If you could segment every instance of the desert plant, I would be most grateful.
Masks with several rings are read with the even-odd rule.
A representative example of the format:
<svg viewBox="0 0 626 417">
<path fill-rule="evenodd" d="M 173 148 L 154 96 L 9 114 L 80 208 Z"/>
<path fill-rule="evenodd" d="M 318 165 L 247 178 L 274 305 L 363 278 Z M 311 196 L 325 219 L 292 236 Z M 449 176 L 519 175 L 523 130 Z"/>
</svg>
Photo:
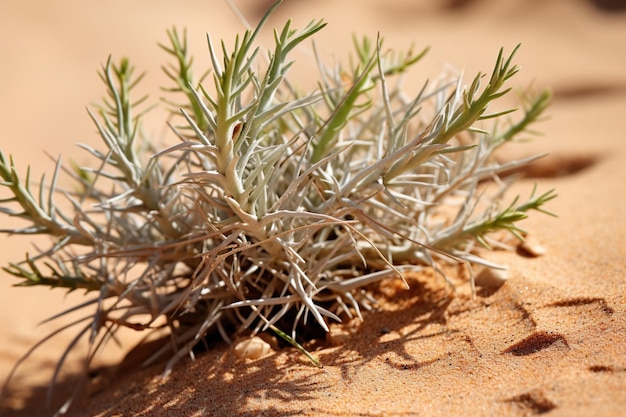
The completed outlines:
<svg viewBox="0 0 626 417">
<path fill-rule="evenodd" d="M 290 52 L 326 25 L 315 20 L 301 30 L 293 30 L 289 21 L 274 36 L 274 46 L 262 60 L 255 40 L 277 2 L 254 30 L 237 37 L 231 50 L 208 37 L 213 87 L 195 80 L 185 36 L 174 30 L 168 32 L 170 44 L 162 47 L 175 61 L 164 68 L 175 85 L 167 91 L 177 93 L 185 102 L 174 105 L 183 126 L 172 126 L 180 142 L 161 150 L 142 134 L 140 104 L 146 99 L 134 100 L 133 93 L 138 80 L 128 59 L 116 64 L 109 59 L 100 74 L 109 95 L 100 109 L 90 114 L 105 145 L 103 150 L 81 145 L 97 161 L 92 167 L 64 166 L 58 160 L 49 184 L 42 178 L 35 192 L 28 173 L 22 177 L 12 159 L 0 152 L 0 177 L 13 198 L 2 201 L 1 212 L 27 221 L 27 227 L 3 230 L 6 234 L 45 234 L 53 237 L 52 246 L 3 269 L 22 280 L 18 286 L 40 285 L 85 290 L 97 294 L 75 309 L 94 309 L 74 324 L 83 326 L 76 337 L 89 336 L 92 357 L 122 326 L 137 329 L 168 328 L 175 351 L 166 366 L 167 372 L 211 331 L 218 331 L 225 340 L 245 328 L 257 332 L 273 329 L 295 345 L 300 326 L 317 326 L 327 331 L 328 320 L 340 320 L 341 315 L 361 317 L 361 309 L 373 303 L 365 287 L 389 276 L 403 280 L 405 271 L 431 267 L 440 272 L 442 263 L 459 262 L 497 267 L 478 256 L 474 243 L 490 247 L 490 232 L 506 229 L 521 238 L 518 222 L 556 196 L 552 191 L 502 205 L 506 182 L 498 175 L 535 158 L 499 164 L 493 152 L 522 135 L 542 114 L 550 98 L 546 92 L 528 98 L 518 121 L 510 118 L 513 109 L 488 113 L 489 106 L 510 91 L 506 85 L 519 69 L 512 63 L 517 47 L 508 57 L 500 50 L 491 76 L 478 74 L 466 88 L 460 77 L 424 84 L 416 96 L 409 96 L 394 79 L 409 70 L 426 52 L 384 50 L 382 40 L 354 40 L 356 53 L 348 66 L 326 67 L 318 60 L 321 77 L 316 91 L 303 95 L 286 80 Z M 60 173 L 69 173 L 74 186 L 62 190 L 57 184 Z M 74 211 L 69 215 L 55 203 L 58 195 L 65 197 Z M 489 128 L 486 119 L 501 121 Z M 486 186 L 490 182 L 498 185 L 496 192 Z M 153 356 L 164 355 L 169 346 Z"/>
</svg>

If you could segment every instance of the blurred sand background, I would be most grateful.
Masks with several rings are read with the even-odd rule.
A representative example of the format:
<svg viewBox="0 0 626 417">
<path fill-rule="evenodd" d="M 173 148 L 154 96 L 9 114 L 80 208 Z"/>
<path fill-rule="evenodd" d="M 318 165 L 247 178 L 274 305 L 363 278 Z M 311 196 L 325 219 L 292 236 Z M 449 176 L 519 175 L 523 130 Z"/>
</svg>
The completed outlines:
<svg viewBox="0 0 626 417">
<path fill-rule="evenodd" d="M 490 72 L 500 46 L 509 51 L 522 42 L 516 61 L 523 69 L 510 85 L 520 91 L 532 83 L 533 88 L 549 88 L 555 93 L 549 119 L 540 126 L 544 136 L 512 153 L 552 152 L 533 179 L 523 180 L 512 190 L 527 194 L 536 180 L 543 191 L 555 187 L 560 197 L 548 206 L 560 217 L 533 216 L 523 226 L 549 250 L 548 254 L 535 260 L 508 253 L 493 253 L 493 259 L 509 264 L 511 279 L 498 291 L 471 301 L 463 291 L 449 303 L 436 287 L 432 295 L 423 289 L 435 285 L 419 276 L 410 292 L 392 291 L 398 301 L 387 301 L 344 347 L 316 351 L 326 366 L 322 371 L 312 369 L 293 352 L 281 352 L 248 365 L 239 364 L 225 346 L 176 371 L 166 385 L 153 378 L 160 369 L 144 370 L 119 384 L 107 385 L 88 399 L 91 405 L 71 415 L 442 415 L 621 415 L 626 408 L 626 155 L 626 8 L 617 0 L 611 8 L 599 1 L 567 0 L 454 1 L 376 0 L 286 0 L 270 21 L 260 41 L 271 46 L 271 30 L 290 17 L 299 28 L 312 19 L 323 18 L 329 25 L 314 40 L 330 63 L 333 57 L 343 59 L 351 47 L 352 33 L 374 37 L 380 31 L 387 47 L 432 47 L 406 84 L 416 88 L 450 66 L 464 70 L 468 81 L 479 71 Z M 166 42 L 166 28 L 187 28 L 190 45 L 200 67 L 209 66 L 204 33 L 230 41 L 243 25 L 223 1 L 111 0 L 97 3 L 74 0 L 43 2 L 28 0 L 0 5 L 0 149 L 14 157 L 21 173 L 31 164 L 34 179 L 54 168 L 46 153 L 69 160 L 88 161 L 76 143 L 100 144 L 85 107 L 100 100 L 103 90 L 96 72 L 108 57 L 130 57 L 139 71 L 148 71 L 140 89 L 155 100 L 162 95 L 158 88 L 167 82 L 160 69 L 164 56 L 156 42 Z M 13 288 L 14 279 L 2 272 L 0 287 L 0 381 L 4 381 L 15 361 L 56 325 L 37 325 L 40 321 L 83 300 L 82 293 L 65 294 L 60 290 Z M 44 345 L 16 375 L 3 415 L 50 415 L 43 408 L 44 389 L 56 361 L 73 336 L 69 332 Z M 1 236 L 0 264 L 20 259 L 31 249 L 30 238 Z M 316 75 L 310 49 L 302 48 L 295 53 L 294 76 L 306 86 Z M 271 1 L 234 1 L 245 18 L 254 26 Z M 153 110 L 146 118 L 148 134 L 164 139 L 163 112 Z M 123 348 L 109 350 L 102 363 L 117 363 L 138 336 L 128 335 Z M 71 357 L 67 371 L 77 370 L 76 358 Z M 10 222 L 0 217 L 0 229 Z M 382 326 L 391 332 L 381 336 Z"/>
</svg>

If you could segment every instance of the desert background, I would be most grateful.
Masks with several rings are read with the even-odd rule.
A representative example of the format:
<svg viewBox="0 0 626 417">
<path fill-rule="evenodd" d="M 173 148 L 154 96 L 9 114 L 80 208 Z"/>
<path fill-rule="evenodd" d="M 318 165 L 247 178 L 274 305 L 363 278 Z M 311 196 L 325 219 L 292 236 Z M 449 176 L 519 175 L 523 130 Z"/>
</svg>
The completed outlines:
<svg viewBox="0 0 626 417">
<path fill-rule="evenodd" d="M 516 60 L 522 70 L 509 84 L 517 91 L 548 88 L 554 93 L 548 119 L 538 126 L 543 134 L 530 143 L 513 147 L 508 157 L 547 152 L 551 153 L 510 190 L 526 197 L 536 181 L 540 190 L 556 189 L 559 197 L 547 206 L 558 218 L 535 214 L 521 225 L 548 251 L 535 259 L 508 252 L 494 252 L 489 258 L 509 265 L 509 280 L 496 291 L 483 291 L 472 301 L 467 282 L 459 282 L 458 295 L 450 297 L 437 280 L 427 276 L 411 276 L 412 289 L 405 291 L 390 284 L 381 294 L 381 306 L 361 324 L 353 323 L 342 329 L 352 335 L 343 345 L 315 350 L 325 366 L 321 371 L 308 365 L 294 350 L 282 350 L 256 361 L 239 361 L 224 344 L 177 368 L 168 381 L 159 380 L 160 367 L 137 370 L 129 359 L 120 370 L 110 366 L 118 364 L 140 336 L 125 332 L 120 349 L 112 345 L 100 361 L 84 403 L 67 413 L 74 416 L 231 415 L 416 416 L 492 415 L 619 416 L 626 410 L 626 17 L 625 1 L 545 0 L 398 0 L 376 1 L 286 0 L 271 18 L 259 41 L 270 47 L 273 29 L 291 18 L 298 29 L 313 19 L 324 19 L 329 25 L 313 38 L 326 61 L 345 60 L 352 45 L 352 34 L 384 37 L 386 48 L 432 48 L 406 81 L 407 88 L 416 88 L 450 67 L 463 70 L 468 83 L 478 71 L 489 73 L 501 46 L 508 53 L 519 43 L 523 44 Z M 205 32 L 229 42 L 246 28 L 224 1 L 113 0 L 99 3 L 67 0 L 48 2 L 28 0 L 0 5 L 0 150 L 13 157 L 20 172 L 30 165 L 35 179 L 55 168 L 46 153 L 64 160 L 89 161 L 76 143 L 99 145 L 99 138 L 85 108 L 99 102 L 104 90 L 96 72 L 111 54 L 114 60 L 129 56 L 139 72 L 148 72 L 139 90 L 157 101 L 167 80 L 161 69 L 165 56 L 156 43 L 167 43 L 166 28 L 185 28 L 199 68 L 209 67 Z M 45 319 L 84 300 L 83 293 L 43 288 L 16 288 L 14 278 L 0 271 L 0 382 L 5 380 L 14 364 L 40 339 L 63 323 L 37 324 Z M 2 416 L 41 416 L 54 414 L 45 408 L 46 388 L 55 364 L 73 337 L 71 329 L 42 346 L 17 372 L 3 399 Z M 30 237 L 1 235 L 0 264 L 21 260 L 27 251 L 33 251 Z M 310 48 L 299 48 L 291 73 L 303 86 L 311 86 L 317 73 Z M 233 1 L 247 21 L 254 27 L 271 1 Z M 157 140 L 168 141 L 162 109 L 146 115 L 146 132 Z M 55 405 L 68 388 L 79 367 L 80 355 L 70 355 L 59 381 Z M 0 216 L 0 229 L 12 223 L 6 216 Z"/>
</svg>

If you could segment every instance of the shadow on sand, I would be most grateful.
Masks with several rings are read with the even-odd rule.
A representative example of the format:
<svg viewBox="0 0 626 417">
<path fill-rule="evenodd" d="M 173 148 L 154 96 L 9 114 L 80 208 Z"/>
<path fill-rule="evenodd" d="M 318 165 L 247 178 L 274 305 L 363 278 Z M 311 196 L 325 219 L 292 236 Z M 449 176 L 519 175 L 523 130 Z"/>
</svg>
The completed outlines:
<svg viewBox="0 0 626 417">
<path fill-rule="evenodd" d="M 236 357 L 231 348 L 222 342 L 215 343 L 210 350 L 198 355 L 195 361 L 184 361 L 176 366 L 168 378 L 162 378 L 163 363 L 145 369 L 139 366 L 140 360 L 128 360 L 117 369 L 99 369 L 90 374 L 90 380 L 66 415 L 110 417 L 124 415 L 144 416 L 193 415 L 234 416 L 259 415 L 269 416 L 308 415 L 334 415 L 332 409 L 324 410 L 309 408 L 294 410 L 294 403 L 306 405 L 331 394 L 335 385 L 344 384 L 352 378 L 352 374 L 372 360 L 382 361 L 392 369 L 419 369 L 439 360 L 436 356 L 421 360 L 405 348 L 409 342 L 447 337 L 455 331 L 446 328 L 449 307 L 454 298 L 450 290 L 443 286 L 431 288 L 432 278 L 422 279 L 411 279 L 410 289 L 406 290 L 395 284 L 381 287 L 376 297 L 382 301 L 378 309 L 366 313 L 365 321 L 357 325 L 345 324 L 357 337 L 348 338 L 341 346 L 333 347 L 322 341 L 313 341 L 306 345 L 321 361 L 326 368 L 319 369 L 313 366 L 295 349 L 284 349 L 262 359 L 244 362 Z M 6 410 L 2 416 L 54 415 L 53 411 L 43 408 L 48 387 L 34 387 L 27 398 L 25 410 Z M 57 383 L 55 398 L 65 398 L 72 392 L 77 376 L 71 375 Z M 269 407 L 264 403 L 270 400 L 270 404 L 280 404 Z M 59 400 L 52 405 L 57 407 L 63 402 Z"/>
</svg>

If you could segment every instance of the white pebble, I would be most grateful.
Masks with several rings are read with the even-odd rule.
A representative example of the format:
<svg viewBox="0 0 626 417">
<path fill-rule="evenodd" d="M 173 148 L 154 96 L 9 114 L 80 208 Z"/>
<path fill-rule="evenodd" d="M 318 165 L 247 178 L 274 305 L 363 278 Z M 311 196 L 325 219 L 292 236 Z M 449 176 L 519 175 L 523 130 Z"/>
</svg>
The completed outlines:
<svg viewBox="0 0 626 417">
<path fill-rule="evenodd" d="M 484 287 L 497 288 L 503 285 L 505 281 L 509 278 L 507 270 L 490 268 L 486 267 L 475 277 L 475 284 L 479 286 Z"/>
<path fill-rule="evenodd" d="M 258 336 L 254 336 L 254 337 L 247 339 L 241 341 L 235 344 L 234 349 L 235 354 L 240 358 L 251 359 L 257 359 L 262 357 L 268 354 L 272 351 L 270 344 L 266 342 Z"/>
<path fill-rule="evenodd" d="M 526 237 L 525 240 L 518 245 L 518 249 L 524 254 L 531 257 L 538 257 L 546 254 L 547 252 L 545 248 L 535 239 L 531 237 Z"/>
</svg>

